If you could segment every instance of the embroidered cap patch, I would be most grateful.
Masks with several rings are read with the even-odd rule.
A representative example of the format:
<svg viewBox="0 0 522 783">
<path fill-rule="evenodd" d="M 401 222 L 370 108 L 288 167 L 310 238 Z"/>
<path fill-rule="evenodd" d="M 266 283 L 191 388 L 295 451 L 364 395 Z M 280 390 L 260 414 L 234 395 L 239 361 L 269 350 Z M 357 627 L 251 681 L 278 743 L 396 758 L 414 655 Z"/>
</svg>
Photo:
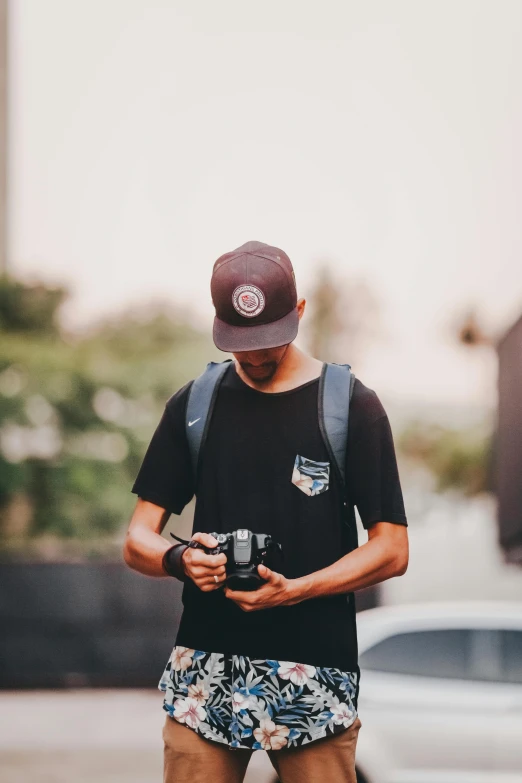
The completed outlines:
<svg viewBox="0 0 522 783">
<path fill-rule="evenodd" d="M 261 289 L 256 286 L 244 284 L 236 287 L 232 295 L 233 306 L 239 314 L 245 317 L 254 317 L 260 314 L 263 310 L 265 306 L 265 297 Z"/>
<path fill-rule="evenodd" d="M 324 493 L 329 487 L 330 463 L 317 461 L 309 459 L 297 454 L 292 475 L 292 483 L 307 495 L 312 496 Z"/>
</svg>

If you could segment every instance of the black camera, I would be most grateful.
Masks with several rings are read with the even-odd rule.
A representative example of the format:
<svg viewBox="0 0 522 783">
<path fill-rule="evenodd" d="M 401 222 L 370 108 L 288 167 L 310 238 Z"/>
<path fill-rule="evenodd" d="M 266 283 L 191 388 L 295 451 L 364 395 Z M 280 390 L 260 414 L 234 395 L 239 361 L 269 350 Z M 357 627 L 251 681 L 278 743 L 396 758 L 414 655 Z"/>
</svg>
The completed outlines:
<svg viewBox="0 0 522 783">
<path fill-rule="evenodd" d="M 265 564 L 268 568 L 278 570 L 280 559 L 282 555 L 282 546 L 266 534 L 256 534 L 246 529 L 239 529 L 231 533 L 210 533 L 219 542 L 215 548 L 207 547 L 195 541 L 187 542 L 189 547 L 203 549 L 208 554 L 213 555 L 223 553 L 227 556 L 226 567 L 226 584 L 231 590 L 254 591 L 258 589 L 266 582 L 259 574 L 257 568 L 259 564 Z M 170 535 L 178 540 L 177 536 L 171 533 Z"/>
</svg>

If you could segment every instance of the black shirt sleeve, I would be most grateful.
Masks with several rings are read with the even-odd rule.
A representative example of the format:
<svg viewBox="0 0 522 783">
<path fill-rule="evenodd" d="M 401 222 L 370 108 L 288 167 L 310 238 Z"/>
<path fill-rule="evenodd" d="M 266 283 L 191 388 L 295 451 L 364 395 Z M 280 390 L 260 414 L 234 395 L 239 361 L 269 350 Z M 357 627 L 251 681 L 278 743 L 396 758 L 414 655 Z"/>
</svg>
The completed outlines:
<svg viewBox="0 0 522 783">
<path fill-rule="evenodd" d="M 350 409 L 346 471 L 349 498 L 352 503 L 356 505 L 363 525 L 366 529 L 376 522 L 383 521 L 407 525 L 406 517 L 392 433 L 388 417 L 376 393 L 364 385 L 360 380 L 356 378 Z"/>
<path fill-rule="evenodd" d="M 179 514 L 194 495 L 194 480 L 185 428 L 185 410 L 191 381 L 167 400 L 163 413 L 150 442 L 131 491 L 143 499 L 151 502 L 175 514 Z"/>
</svg>

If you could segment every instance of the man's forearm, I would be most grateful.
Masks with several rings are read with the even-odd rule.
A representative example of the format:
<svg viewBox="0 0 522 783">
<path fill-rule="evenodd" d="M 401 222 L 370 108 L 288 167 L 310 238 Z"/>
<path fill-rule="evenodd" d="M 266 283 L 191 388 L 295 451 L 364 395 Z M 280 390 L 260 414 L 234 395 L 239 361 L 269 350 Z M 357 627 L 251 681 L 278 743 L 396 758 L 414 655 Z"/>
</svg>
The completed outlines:
<svg viewBox="0 0 522 783">
<path fill-rule="evenodd" d="M 165 552 L 173 546 L 160 534 L 154 532 L 143 525 L 138 525 L 133 528 L 132 533 L 128 533 L 124 549 L 124 558 L 126 563 L 133 569 L 148 576 L 165 577 L 168 576 L 163 567 L 162 560 Z"/>
<path fill-rule="evenodd" d="M 290 584 L 290 604 L 313 598 L 329 595 L 343 594 L 370 586 L 404 573 L 404 567 L 399 557 L 378 537 L 362 545 L 328 567 L 305 576 L 292 580 Z"/>
</svg>

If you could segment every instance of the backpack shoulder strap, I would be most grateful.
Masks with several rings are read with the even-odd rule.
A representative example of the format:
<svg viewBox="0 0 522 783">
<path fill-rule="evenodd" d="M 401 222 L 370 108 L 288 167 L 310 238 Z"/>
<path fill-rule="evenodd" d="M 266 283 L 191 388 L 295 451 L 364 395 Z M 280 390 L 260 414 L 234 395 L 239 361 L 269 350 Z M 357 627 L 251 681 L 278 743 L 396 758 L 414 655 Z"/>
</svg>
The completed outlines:
<svg viewBox="0 0 522 783">
<path fill-rule="evenodd" d="M 350 400 L 352 396 L 355 377 L 349 364 L 324 363 L 320 379 L 318 399 L 319 426 L 333 466 L 344 487 L 346 479 L 345 470 Z"/>
<path fill-rule="evenodd" d="M 231 358 L 219 363 L 213 362 L 208 363 L 206 368 L 201 375 L 196 378 L 191 385 L 186 407 L 185 420 L 185 426 L 195 482 L 197 482 L 197 477 L 201 451 L 205 440 L 219 386 L 227 370 L 231 365 Z"/>
</svg>

